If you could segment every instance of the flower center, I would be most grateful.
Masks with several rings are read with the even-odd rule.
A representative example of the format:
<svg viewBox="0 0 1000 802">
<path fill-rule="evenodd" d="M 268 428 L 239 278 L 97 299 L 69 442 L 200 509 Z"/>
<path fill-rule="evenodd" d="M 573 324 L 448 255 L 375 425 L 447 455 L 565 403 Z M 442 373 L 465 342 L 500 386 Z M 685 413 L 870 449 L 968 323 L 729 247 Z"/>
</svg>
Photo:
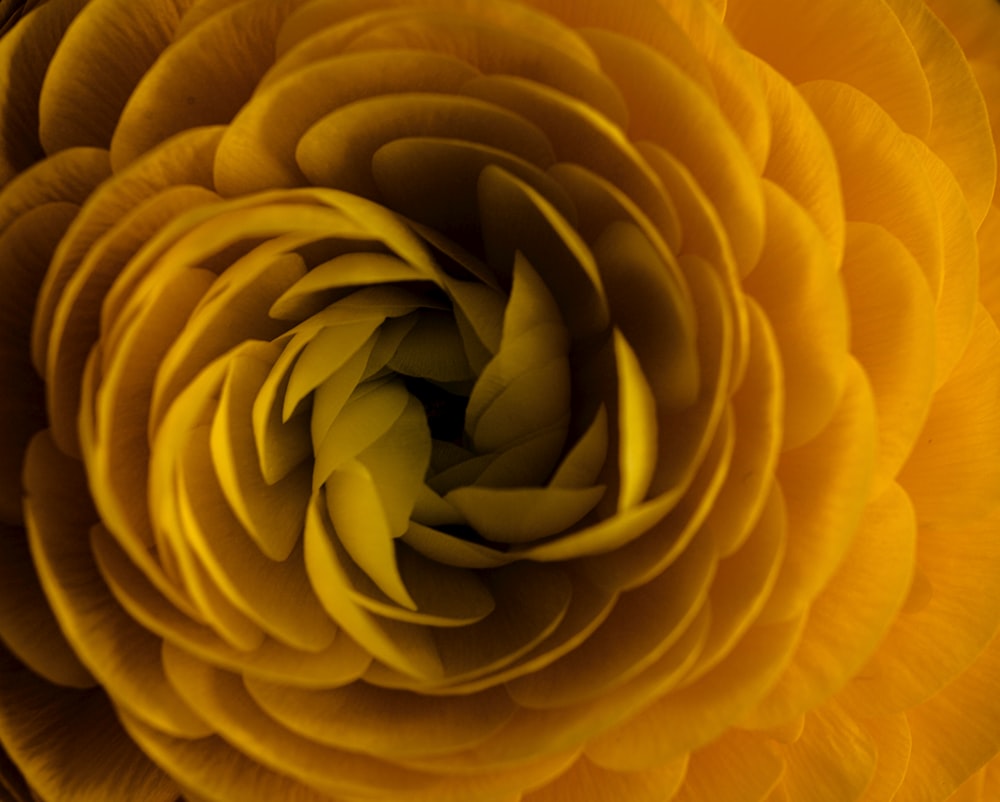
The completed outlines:
<svg viewBox="0 0 1000 802">
<path fill-rule="evenodd" d="M 462 446 L 466 411 L 468 404 L 468 395 L 453 393 L 429 380 L 417 377 L 404 377 L 404 383 L 407 389 L 423 406 L 432 439 Z"/>
</svg>

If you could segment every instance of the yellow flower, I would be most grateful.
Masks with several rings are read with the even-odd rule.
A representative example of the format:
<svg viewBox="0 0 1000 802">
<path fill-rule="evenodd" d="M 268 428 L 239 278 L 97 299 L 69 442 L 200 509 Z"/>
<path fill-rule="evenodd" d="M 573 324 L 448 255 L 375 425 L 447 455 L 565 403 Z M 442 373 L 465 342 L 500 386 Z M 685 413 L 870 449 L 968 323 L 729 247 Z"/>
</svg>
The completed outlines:
<svg viewBox="0 0 1000 802">
<path fill-rule="evenodd" d="M 21 799 L 259 802 L 655 802 L 935 802 L 994 798 L 1000 785 L 1000 523 L 1000 213 L 994 203 L 1000 88 L 1000 7 L 987 0 L 51 0 L 46 0 L 0 38 L 0 735 L 3 782 Z"/>
</svg>

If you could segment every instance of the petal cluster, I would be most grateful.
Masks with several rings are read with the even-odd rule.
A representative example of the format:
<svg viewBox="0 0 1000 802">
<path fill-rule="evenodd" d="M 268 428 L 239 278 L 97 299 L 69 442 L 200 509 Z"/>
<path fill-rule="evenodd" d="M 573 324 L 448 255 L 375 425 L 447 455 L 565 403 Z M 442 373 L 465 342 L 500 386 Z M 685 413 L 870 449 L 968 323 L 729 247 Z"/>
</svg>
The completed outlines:
<svg viewBox="0 0 1000 802">
<path fill-rule="evenodd" d="M 0 38 L 0 383 L 14 389 L 0 400 L 0 740 L 17 769 L 6 784 L 46 800 L 520 802 L 603 799 L 918 802 L 990 798 L 1000 740 L 1000 707 L 991 691 L 1000 665 L 1000 454 L 1000 236 L 995 137 L 1000 69 L 990 46 L 1000 14 L 982 4 L 885 0 L 631 0 L 619 7 L 595 0 L 47 0 Z"/>
</svg>

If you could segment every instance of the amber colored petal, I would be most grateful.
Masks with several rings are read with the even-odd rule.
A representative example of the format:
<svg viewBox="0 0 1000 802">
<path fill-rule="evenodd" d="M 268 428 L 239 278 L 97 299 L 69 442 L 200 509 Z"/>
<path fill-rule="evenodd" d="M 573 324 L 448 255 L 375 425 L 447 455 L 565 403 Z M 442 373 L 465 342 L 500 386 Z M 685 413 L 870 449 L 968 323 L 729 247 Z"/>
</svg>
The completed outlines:
<svg viewBox="0 0 1000 802">
<path fill-rule="evenodd" d="M 903 243 L 918 261 L 936 298 L 942 282 L 943 261 L 941 212 L 935 191 L 914 144 L 917 140 L 908 137 L 879 105 L 854 87 L 830 81 L 814 81 L 799 87 L 830 140 L 839 165 L 846 219 L 881 224 Z"/>
<path fill-rule="evenodd" d="M 291 649 L 279 641 L 265 639 L 258 649 L 251 651 L 237 650 L 224 643 L 218 634 L 171 604 L 132 563 L 110 536 L 96 532 L 92 537 L 92 545 L 101 573 L 115 597 L 125 610 L 144 627 L 167 641 L 213 665 L 295 687 L 309 688 L 338 686 L 353 681 L 364 673 L 371 661 L 371 657 L 345 634 L 339 631 L 330 647 L 320 652 L 312 653 Z"/>
<path fill-rule="evenodd" d="M 972 335 L 977 315 L 977 290 L 979 283 L 979 258 L 976 231 L 958 184 L 945 164 L 924 145 L 915 144 L 916 154 L 937 191 L 942 233 L 942 279 L 936 296 L 935 319 L 935 387 L 940 387 L 950 375 Z"/>
<path fill-rule="evenodd" d="M 50 202 L 66 202 L 82 205 L 100 183 L 108 177 L 110 170 L 107 153 L 98 148 L 76 148 L 38 162 L 26 169 L 4 185 L 0 197 L 0 230 L 6 229 L 16 218 L 36 207 Z"/>
<path fill-rule="evenodd" d="M 288 326 L 282 322 L 269 320 L 268 311 L 278 297 L 306 273 L 303 259 L 291 251 L 313 238 L 308 234 L 291 234 L 267 242 L 241 255 L 233 254 L 231 263 L 193 310 L 184 327 L 183 334 L 164 356 L 154 383 L 149 424 L 151 431 L 158 427 L 166 406 L 197 374 L 201 367 L 247 341 L 269 341 L 283 333 Z"/>
<path fill-rule="evenodd" d="M 204 735 L 208 730 L 199 716 L 171 692 L 165 681 L 158 659 L 150 657 L 159 651 L 159 639 L 138 625 L 118 605 L 106 587 L 90 554 L 88 531 L 94 518 L 89 506 L 80 465 L 58 452 L 45 432 L 35 436 L 27 458 L 28 528 L 41 583 L 75 653 L 104 687 L 113 689 L 115 701 L 166 730 L 185 735 Z"/>
<path fill-rule="evenodd" d="M 166 2 L 132 2 L 128 0 L 105 0 L 101 2 L 89 2 L 73 23 L 50 62 L 42 89 L 39 114 L 39 137 L 48 155 L 73 146 L 108 147 L 121 111 L 136 85 L 170 41 L 180 17 L 194 0 L 170 0 Z"/>
<path fill-rule="evenodd" d="M 514 700 L 523 706 L 545 708 L 569 705 L 600 695 L 643 671 L 675 643 L 694 619 L 704 601 L 713 573 L 715 554 L 705 538 L 695 540 L 670 568 L 654 580 L 621 596 L 608 616 L 580 646 L 553 664 L 507 684 L 508 691 Z M 630 628 L 627 622 L 654 618 L 660 622 L 656 628 Z"/>
<path fill-rule="evenodd" d="M 877 758 L 875 773 L 870 782 L 861 802 L 880 802 L 887 799 L 892 799 L 902 783 L 908 767 L 911 754 L 912 742 L 909 720 L 905 714 L 899 714 L 866 718 L 862 715 L 857 716 L 857 721 L 873 740 L 876 748 Z"/>
<path fill-rule="evenodd" d="M 690 685 L 668 694 L 625 722 L 603 733 L 587 745 L 586 754 L 602 765 L 613 765 L 622 769 L 646 767 L 675 758 L 707 744 L 720 735 L 763 696 L 778 678 L 793 652 L 801 630 L 801 620 L 754 627 L 743 637 L 724 662 Z"/>
<path fill-rule="evenodd" d="M 0 520 L 12 524 L 22 523 L 21 466 L 30 436 L 44 425 L 44 389 L 30 361 L 30 311 L 34 307 L 46 267 L 60 238 L 78 211 L 78 206 L 70 203 L 47 203 L 23 214 L 0 235 L 0 327 L 0 386 L 7 388 L 0 399 L 0 484 Z"/>
<path fill-rule="evenodd" d="M 291 552 L 302 531 L 305 503 L 309 490 L 309 467 L 303 465 L 278 482 L 269 483 L 264 480 L 254 446 L 252 426 L 252 410 L 255 394 L 269 366 L 251 352 L 232 359 L 217 414 L 213 421 L 211 435 L 211 455 L 221 488 L 236 517 L 263 553 L 273 560 L 285 560 Z"/>
<path fill-rule="evenodd" d="M 215 194 L 198 187 L 176 187 L 140 203 L 92 245 L 66 285 L 58 290 L 59 305 L 52 309 L 55 280 L 46 282 L 46 291 L 36 312 L 36 320 L 51 323 L 47 330 L 37 323 L 34 344 L 40 351 L 47 339 L 46 383 L 48 388 L 46 404 L 54 437 L 62 450 L 77 457 L 80 450 L 77 425 L 81 402 L 80 382 L 90 350 L 98 338 L 99 304 L 89 303 L 90 299 L 101 297 L 139 247 L 166 222 L 184 210 L 216 200 Z M 63 268 L 75 258 L 67 254 L 77 249 L 71 246 L 58 250 L 50 275 L 69 275 Z M 68 232 L 67 239 L 76 245 L 76 237 Z M 84 214 L 85 219 L 92 220 L 89 208 Z"/>
<path fill-rule="evenodd" d="M 993 205 L 978 233 L 981 264 L 997 264 L 998 255 L 1000 255 L 1000 206 Z M 979 301 L 987 310 L 996 322 L 1000 325 L 1000 271 L 994 270 L 980 270 L 980 294 Z"/>
<path fill-rule="evenodd" d="M 584 798 L 596 802 L 615 802 L 626 799 L 632 802 L 655 802 L 674 798 L 673 794 L 683 781 L 685 774 L 686 759 L 680 759 L 663 767 L 640 772 L 616 772 L 603 769 L 590 761 L 584 756 L 575 762 L 570 769 L 538 790 L 530 791 L 521 796 L 521 802 L 576 802 Z"/>
<path fill-rule="evenodd" d="M 0 789 L 7 794 L 7 802 L 31 802 L 31 793 L 22 774 L 4 750 L 0 755 Z"/>
<path fill-rule="evenodd" d="M 685 108 L 685 115 L 678 117 L 657 115 L 633 116 L 627 129 L 630 137 L 637 141 L 649 140 L 672 153 L 690 170 L 717 210 L 728 233 L 735 258 L 744 273 L 750 269 L 759 255 L 763 238 L 763 203 L 754 169 L 739 141 L 703 88 L 673 64 L 649 49 L 623 38 L 603 36 L 599 39 L 607 61 L 605 68 L 619 85 L 626 100 L 633 109 L 659 109 L 663 104 Z M 636 70 L 634 61 L 640 58 L 643 70 Z M 648 81 L 651 69 L 657 77 L 657 81 Z"/>
<path fill-rule="evenodd" d="M 811 216 L 826 239 L 833 259 L 838 262 L 843 251 L 844 235 L 843 202 L 838 174 L 839 170 L 832 147 L 820 124 L 804 99 L 790 82 L 765 61 L 754 59 L 754 66 L 759 76 L 770 112 L 773 132 L 771 146 L 763 176 L 781 187 Z"/>
<path fill-rule="evenodd" d="M 695 45 L 664 3 L 653 0 L 642 0 L 613 8 L 600 0 L 530 0 L 532 4 L 577 29 L 586 37 L 590 30 L 611 31 L 644 43 L 669 57 L 685 72 L 708 90 L 712 87 L 711 75 Z"/>
<path fill-rule="evenodd" d="M 920 136 L 926 134 L 931 122 L 931 95 L 915 49 L 899 20 L 885 3 L 844 4 L 834 0 L 818 3 L 803 0 L 762 3 L 732 0 L 727 5 L 726 22 L 743 46 L 765 60 L 796 84 L 819 79 L 835 80 L 857 87 L 889 112 L 902 129 Z M 845 50 L 851 51 L 850 59 L 843 56 Z"/>
<path fill-rule="evenodd" d="M 692 681 L 706 672 L 725 658 L 752 625 L 766 604 L 768 596 L 778 576 L 787 538 L 784 504 L 776 485 L 772 485 L 770 492 L 752 530 L 748 534 L 738 550 L 719 561 L 709 593 L 708 608 L 711 613 L 711 630 L 697 661 L 689 676 Z"/>
<path fill-rule="evenodd" d="M 948 796 L 946 802 L 985 802 L 989 797 L 985 796 L 985 790 L 986 774 L 989 764 L 985 767 L 968 778 L 958 789 Z"/>
<path fill-rule="evenodd" d="M 806 715 L 803 730 L 800 736 L 783 750 L 786 763 L 784 786 L 790 800 L 806 802 L 852 802 L 861 799 L 874 774 L 877 757 L 875 741 L 854 719 L 833 703 L 816 709 Z"/>
<path fill-rule="evenodd" d="M 785 400 L 780 390 L 782 377 L 781 360 L 774 334 L 763 313 L 754 302 L 748 304 L 749 330 L 748 362 L 741 381 L 732 398 L 736 434 L 732 459 L 725 482 L 704 523 L 704 534 L 712 538 L 721 557 L 727 557 L 741 547 L 756 525 L 771 495 L 774 470 L 778 462 L 782 438 L 782 416 Z"/>
<path fill-rule="evenodd" d="M 899 481 L 913 498 L 919 520 L 947 527 L 982 518 L 995 510 L 1000 499 L 1000 473 L 995 444 L 1000 438 L 1000 410 L 995 403 L 1000 396 L 1000 333 L 989 315 L 980 306 L 971 340 L 960 361 L 944 386 L 935 394 L 927 420 L 910 457 L 899 476 Z"/>
<path fill-rule="evenodd" d="M 543 759 L 515 771 L 486 773 L 469 776 L 441 777 L 354 752 L 327 746 L 302 737 L 269 718 L 254 701 L 238 677 L 212 668 L 168 647 L 164 658 L 170 677 L 185 694 L 203 701 L 206 712 L 226 739 L 225 746 L 213 740 L 183 741 L 155 732 L 131 717 L 125 717 L 125 724 L 156 760 L 165 762 L 182 777 L 192 770 L 203 772 L 237 763 L 243 769 L 228 776 L 224 771 L 216 782 L 202 776 L 199 787 L 210 788 L 222 781 L 231 799 L 235 788 L 247 784 L 234 794 L 242 799 L 264 799 L 255 786 L 267 789 L 269 776 L 282 779 L 285 793 L 302 786 L 335 798 L 357 799 L 370 795 L 373 789 L 401 802 L 420 801 L 462 802 L 472 792 L 490 800 L 534 783 L 539 784 L 560 771 L 567 761 L 562 757 Z M 205 757 L 196 757 L 201 750 Z"/>
<path fill-rule="evenodd" d="M 974 223 L 980 223 L 989 208 L 996 182 L 996 157 L 991 148 L 990 116 L 996 114 L 996 106 L 989 94 L 984 99 L 976 86 L 976 61 L 962 51 L 962 42 L 951 38 L 936 15 L 940 13 L 945 23 L 950 24 L 955 19 L 935 0 L 926 3 L 915 0 L 888 0 L 906 31 L 918 55 L 926 77 L 933 105 L 931 125 L 925 139 L 928 146 L 948 167 L 961 187 Z M 980 22 L 982 31 L 990 31 L 989 20 L 996 17 L 995 7 L 988 3 L 980 3 L 978 8 L 958 11 L 968 17 L 961 24 Z M 951 3 L 951 9 L 959 9 L 964 3 Z"/>
<path fill-rule="evenodd" d="M 691 753 L 682 787 L 672 799 L 676 802 L 700 802 L 704 800 L 729 800 L 733 802 L 762 802 L 778 783 L 784 770 L 784 762 L 776 744 L 736 729 L 732 729 L 708 746 Z"/>
<path fill-rule="evenodd" d="M 874 485 L 880 491 L 895 477 L 912 450 L 925 420 L 931 403 L 936 363 L 928 356 L 934 348 L 933 299 L 917 263 L 903 245 L 883 227 L 851 221 L 847 227 L 847 243 L 842 275 L 850 309 L 851 350 L 863 367 L 870 381 L 878 416 L 878 460 Z M 893 304 L 887 306 L 882 299 L 894 298 Z"/>
<path fill-rule="evenodd" d="M 752 164 L 758 173 L 763 169 L 773 135 L 761 86 L 749 66 L 748 53 L 728 27 L 720 24 L 726 13 L 727 0 L 710 0 L 704 3 L 689 4 L 683 0 L 661 0 L 697 48 L 705 61 L 717 94 L 720 108 L 742 141 Z"/>
<path fill-rule="evenodd" d="M 973 662 L 993 636 L 1000 624 L 1000 593 L 992 579 L 997 569 L 998 549 L 994 537 L 995 523 L 977 522 L 960 528 L 939 530 L 923 529 L 918 536 L 916 573 L 910 596 L 873 659 L 842 692 L 855 710 L 895 712 L 919 703 L 945 687 Z M 941 650 L 939 644 L 946 642 L 949 648 Z"/>
<path fill-rule="evenodd" d="M 60 685 L 81 688 L 93 687 L 95 681 L 67 641 L 43 591 L 34 567 L 27 539 L 20 529 L 1 527 L 0 532 L 0 582 L 5 590 L 0 599 L 0 635 L 4 644 L 19 660 L 50 682 Z"/>
<path fill-rule="evenodd" d="M 436 11 L 406 10 L 398 14 L 374 14 L 359 19 L 364 30 L 349 38 L 348 50 L 423 49 L 459 57 L 487 75 L 498 74 L 514 75 L 551 87 L 576 99 L 599 112 L 620 126 L 624 126 L 629 114 L 624 99 L 602 69 L 591 48 L 574 32 L 560 25 L 550 28 L 551 19 L 521 5 L 498 1 L 488 6 L 479 6 L 475 14 L 457 14 L 453 11 Z"/>
<path fill-rule="evenodd" d="M 192 704 L 196 704 L 213 724 L 216 731 L 243 753 L 282 775 L 289 776 L 325 794 L 357 794 L 373 783 L 383 791 L 404 792 L 408 789 L 415 790 L 434 781 L 430 776 L 421 776 L 371 757 L 332 748 L 294 734 L 266 716 L 247 691 L 239 676 L 212 667 L 179 650 L 166 645 L 163 654 L 164 667 L 174 688 Z"/>
<path fill-rule="evenodd" d="M 260 88 L 227 127 L 215 162 L 215 181 L 222 195 L 230 196 L 305 182 L 295 160 L 295 150 L 299 139 L 314 123 L 334 109 L 363 98 L 409 91 L 454 90 L 477 73 L 474 69 L 455 58 L 428 52 L 373 51 L 338 55 L 306 66 Z M 256 167 L 252 172 L 245 169 L 246 159 L 252 155 Z"/>
<path fill-rule="evenodd" d="M 734 336 L 730 310 L 726 307 L 721 283 L 712 268 L 693 259 L 685 268 L 704 336 L 698 338 L 702 393 L 697 405 L 675 416 L 669 427 L 659 427 L 664 439 L 659 445 L 663 482 L 670 478 L 667 491 L 638 507 L 631 514 L 613 517 L 547 545 L 539 545 L 530 553 L 534 557 L 551 554 L 569 557 L 578 553 L 561 547 L 577 548 L 577 540 L 618 545 L 617 549 L 586 559 L 585 563 L 602 586 L 616 589 L 640 584 L 661 571 L 691 539 L 709 511 L 725 477 L 735 440 L 731 417 L 726 414 L 726 391 L 733 367 L 732 343 Z M 654 524 L 670 511 L 671 516 L 660 525 Z M 628 531 L 641 524 L 641 531 Z"/>
<path fill-rule="evenodd" d="M 784 563 L 764 614 L 766 620 L 779 620 L 802 611 L 831 577 L 852 543 L 868 497 L 875 455 L 875 412 L 868 383 L 857 363 L 853 363 L 848 371 L 846 388 L 834 417 L 825 429 L 807 444 L 783 454 L 777 475 L 786 501 L 789 531 L 796 534 L 788 539 Z"/>
<path fill-rule="evenodd" d="M 444 774 L 466 774 L 487 770 L 513 768 L 533 764 L 541 755 L 573 760 L 588 739 L 643 708 L 648 699 L 657 697 L 657 693 L 676 686 L 690 667 L 707 631 L 708 615 L 702 613 L 675 644 L 638 677 L 604 695 L 579 705 L 548 710 L 521 708 L 494 734 L 472 748 L 452 755 L 409 760 L 407 765 Z M 589 754 L 589 747 L 585 747 L 592 762 L 610 770 L 627 772 L 662 766 L 665 761 L 683 755 L 679 754 L 662 760 L 654 759 L 639 765 L 617 764 L 612 755 Z"/>
<path fill-rule="evenodd" d="M 273 637 L 295 647 L 314 652 L 323 650 L 332 643 L 336 630 L 312 595 L 306 574 L 301 546 L 289 553 L 282 562 L 276 564 L 260 553 L 230 511 L 218 488 L 218 481 L 210 470 L 204 470 L 211 456 L 207 438 L 196 438 L 191 441 L 193 453 L 189 461 L 198 467 L 186 469 L 182 487 L 188 496 L 189 509 L 199 511 L 184 519 L 185 531 L 190 533 L 190 544 L 209 573 L 211 579 L 236 607 L 240 609 Z M 303 503 L 309 497 L 303 493 Z M 304 523 L 304 506 L 301 513 Z"/>
<path fill-rule="evenodd" d="M 650 386 L 658 415 L 663 416 L 691 407 L 698 398 L 700 381 L 695 338 L 695 314 L 691 307 L 690 291 L 681 277 L 671 275 L 678 269 L 662 262 L 654 246 L 637 225 L 618 221 L 607 226 L 593 245 L 594 256 L 601 268 L 611 313 L 620 332 L 635 354 Z"/>
<path fill-rule="evenodd" d="M 73 18 L 85 4 L 85 0 L 53 0 L 36 9 L 11 31 L 6 32 L 0 40 L 0 121 L 0 144 L 0 185 L 5 184 L 20 172 L 43 157 L 44 152 L 38 139 L 38 101 L 47 66 L 61 39 Z"/>
<path fill-rule="evenodd" d="M 246 802 L 272 802 L 276 799 L 294 798 L 298 802 L 333 802 L 330 796 L 291 780 L 285 775 L 274 772 L 232 748 L 218 736 L 192 741 L 171 738 L 127 714 L 122 714 L 122 723 L 127 733 L 146 755 L 181 786 L 196 789 L 198 797 L 213 802 L 223 802 L 228 799 L 237 798 Z"/>
<path fill-rule="evenodd" d="M 300 0 L 281 0 L 277 2 L 244 2 L 218 13 L 186 34 L 145 72 L 121 113 L 111 141 L 111 160 L 118 171 L 172 135 L 188 129 L 228 122 L 251 94 L 257 82 L 273 61 L 273 39 L 280 22 Z M 232 58 L 220 60 L 213 57 L 223 51 L 233 54 Z"/>
<path fill-rule="evenodd" d="M 80 453 L 75 423 L 80 401 L 80 382 L 88 352 L 97 339 L 101 303 L 78 303 L 79 298 L 102 298 L 137 248 L 181 209 L 209 202 L 217 197 L 206 188 L 211 186 L 211 160 L 220 131 L 201 129 L 182 135 L 97 189 L 56 252 L 37 305 L 32 336 L 32 357 L 37 369 L 58 389 L 48 394 L 49 411 L 56 440 L 67 454 Z"/>
<path fill-rule="evenodd" d="M 561 182 L 560 170 L 580 165 L 607 181 L 623 193 L 628 203 L 635 205 L 655 225 L 648 227 L 672 248 L 676 247 L 680 238 L 679 224 L 670 198 L 664 191 L 655 174 L 639 155 L 638 150 L 620 128 L 594 108 L 548 86 L 505 75 L 489 75 L 467 81 L 461 88 L 461 92 L 499 105 L 531 121 L 546 133 L 558 163 L 548 170 Z M 587 204 L 576 201 L 581 218 L 577 228 L 584 237 L 596 236 L 604 229 L 603 225 L 590 226 L 584 218 Z"/>
<path fill-rule="evenodd" d="M 0 648 L 0 686 L 5 690 L 0 696 L 0 734 L 5 748 L 32 788 L 45 799 L 100 799 L 109 802 L 133 802 L 138 799 L 154 802 L 174 802 L 179 792 L 174 780 L 155 767 L 122 728 L 107 697 L 99 690 L 71 690 L 51 685 L 17 662 L 4 648 Z M 47 749 L 37 749 L 42 742 Z"/>
<path fill-rule="evenodd" d="M 828 697 L 863 666 L 882 639 L 902 605 L 909 589 L 914 568 L 916 544 L 916 521 L 908 498 L 898 485 L 892 485 L 885 493 L 867 506 L 851 547 L 836 573 L 810 607 L 808 618 L 795 654 L 785 673 L 772 691 L 742 723 L 746 727 L 761 728 L 778 725 L 812 709 Z"/>
<path fill-rule="evenodd" d="M 533 188 L 499 168 L 489 167 L 481 175 L 479 186 L 480 220 L 486 252 L 491 264 L 513 267 L 515 253 L 520 252 L 535 269 L 545 265 L 545 282 L 559 307 L 562 318 L 571 335 L 584 341 L 606 331 L 609 321 L 609 311 L 598 267 L 592 253 L 575 230 L 553 205 Z"/>
<path fill-rule="evenodd" d="M 944 798 L 995 755 L 1000 747 L 1000 706 L 994 693 L 1000 653 L 995 638 L 971 667 L 935 696 L 907 712 L 913 739 L 913 744 L 909 770 L 895 798 L 901 802 L 921 802 Z"/>
<path fill-rule="evenodd" d="M 658 145 L 643 141 L 637 148 L 644 156 L 665 186 L 677 211 L 684 235 L 676 258 L 688 282 L 694 281 L 703 267 L 710 267 L 722 286 L 725 297 L 723 304 L 732 320 L 733 337 L 730 346 L 733 351 L 732 378 L 739 378 L 745 368 L 749 325 L 746 300 L 740 289 L 740 270 L 748 273 L 752 266 L 738 265 L 734 257 L 728 233 L 716 208 L 705 192 L 697 183 L 693 174 L 682 162 Z M 702 364 L 703 380 L 708 383 L 710 374 Z"/>
<path fill-rule="evenodd" d="M 266 713 L 290 729 L 318 743 L 388 759 L 418 755 L 450 754 L 488 737 L 510 719 L 516 706 L 501 688 L 460 696 L 432 696 L 355 684 L 336 689 L 312 690 L 298 689 L 254 679 L 244 679 L 247 690 Z"/>
<path fill-rule="evenodd" d="M 470 98 L 425 92 L 413 92 L 404 94 L 388 94 L 352 102 L 326 114 L 305 132 L 297 145 L 296 160 L 303 173 L 313 184 L 338 188 L 376 199 L 377 191 L 371 172 L 372 157 L 378 149 L 396 139 L 413 136 L 443 136 L 485 144 L 516 155 L 540 167 L 547 167 L 554 160 L 549 143 L 543 132 L 527 121 L 496 106 Z"/>
<path fill-rule="evenodd" d="M 781 356 L 785 400 L 783 449 L 795 448 L 814 438 L 833 416 L 847 382 L 848 361 L 846 357 L 849 323 L 848 312 L 838 274 L 839 265 L 810 217 L 777 186 L 765 181 L 763 186 L 768 225 L 763 253 L 753 271 L 744 281 L 745 290 L 760 304 L 774 333 Z"/>
</svg>

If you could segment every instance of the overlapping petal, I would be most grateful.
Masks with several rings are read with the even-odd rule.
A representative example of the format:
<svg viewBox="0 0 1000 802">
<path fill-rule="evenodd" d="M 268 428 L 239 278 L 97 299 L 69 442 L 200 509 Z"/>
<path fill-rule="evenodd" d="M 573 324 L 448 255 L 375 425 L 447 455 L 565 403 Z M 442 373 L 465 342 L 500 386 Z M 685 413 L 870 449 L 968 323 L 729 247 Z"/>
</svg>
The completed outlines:
<svg viewBox="0 0 1000 802">
<path fill-rule="evenodd" d="M 618 11 L 597 0 L 177 0 L 48 0 L 0 39 L 0 375 L 4 388 L 1 443 L 0 740 L 38 798 L 514 802 L 571 800 L 930 800 L 990 798 L 999 709 L 989 690 L 997 656 L 1000 355 L 996 173 L 997 59 L 987 44 L 1000 22 L 976 2 L 739 0 L 631 0 Z"/>
</svg>

